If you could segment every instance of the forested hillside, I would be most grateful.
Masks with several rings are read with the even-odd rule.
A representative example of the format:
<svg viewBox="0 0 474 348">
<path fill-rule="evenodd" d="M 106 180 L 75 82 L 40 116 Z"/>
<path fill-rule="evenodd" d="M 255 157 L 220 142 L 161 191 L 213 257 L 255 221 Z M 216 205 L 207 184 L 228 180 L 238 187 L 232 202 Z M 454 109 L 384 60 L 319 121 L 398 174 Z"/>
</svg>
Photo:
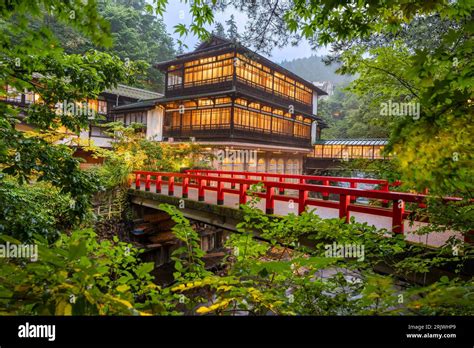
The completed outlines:
<svg viewBox="0 0 474 348">
<path fill-rule="evenodd" d="M 338 64 L 327 65 L 322 61 L 322 57 L 315 55 L 305 58 L 300 58 L 288 61 L 284 60 L 280 64 L 287 69 L 309 81 L 330 81 L 335 84 L 339 84 L 350 81 L 354 78 L 349 75 L 340 75 L 335 72 L 339 66 Z"/>
<path fill-rule="evenodd" d="M 95 45 L 91 40 L 73 28 L 58 22 L 55 18 L 50 18 L 50 27 L 57 38 L 60 46 L 64 48 L 65 52 L 73 54 L 82 54 L 90 49 L 94 49 L 112 54 L 118 55 L 123 60 L 140 61 L 147 66 L 144 73 L 137 76 L 133 86 L 162 92 L 164 84 L 163 75 L 153 67 L 155 63 L 173 58 L 175 54 L 173 39 L 167 32 L 162 19 L 146 11 L 146 2 L 142 0 L 108 0 L 102 2 L 98 7 L 99 13 L 110 25 L 112 45 L 108 47 Z"/>
</svg>

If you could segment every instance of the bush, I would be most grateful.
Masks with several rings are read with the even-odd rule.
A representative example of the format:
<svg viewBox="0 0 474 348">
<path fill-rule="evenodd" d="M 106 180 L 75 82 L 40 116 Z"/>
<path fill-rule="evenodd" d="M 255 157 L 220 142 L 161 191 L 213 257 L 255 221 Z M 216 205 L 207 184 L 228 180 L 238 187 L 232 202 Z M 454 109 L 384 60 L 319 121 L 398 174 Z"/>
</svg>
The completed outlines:
<svg viewBox="0 0 474 348">
<path fill-rule="evenodd" d="M 0 264 L 0 315 L 129 315 L 166 314 L 165 303 L 172 304 L 172 297 L 165 302 L 159 297 L 167 291 L 160 292 L 159 287 L 152 282 L 152 277 L 149 273 L 153 268 L 153 263 L 142 263 L 138 258 L 139 250 L 126 243 L 116 240 L 98 242 L 95 233 L 90 230 L 74 231 L 71 236 L 63 235 L 51 246 L 44 237 L 36 236 L 34 241 L 38 247 L 38 262 L 30 262 L 24 259 L 8 259 Z M 0 236 L 2 242 L 20 243 L 11 237 Z"/>
<path fill-rule="evenodd" d="M 7 179 L 0 182 L 0 234 L 8 235 L 22 241 L 29 241 L 35 233 L 43 236 L 52 241 L 59 236 L 60 231 L 71 227 L 71 221 L 70 210 L 73 208 L 74 202 L 68 194 L 61 193 L 59 189 L 45 182 L 40 182 L 29 184 L 19 184 L 15 181 Z"/>
</svg>

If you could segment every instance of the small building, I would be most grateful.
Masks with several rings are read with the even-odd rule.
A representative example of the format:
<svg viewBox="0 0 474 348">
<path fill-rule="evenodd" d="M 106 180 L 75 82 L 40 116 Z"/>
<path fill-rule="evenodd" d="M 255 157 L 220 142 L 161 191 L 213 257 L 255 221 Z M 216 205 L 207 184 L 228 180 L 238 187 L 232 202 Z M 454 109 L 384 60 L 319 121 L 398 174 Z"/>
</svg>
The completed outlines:
<svg viewBox="0 0 474 348">
<path fill-rule="evenodd" d="M 330 169 L 338 170 L 344 167 L 342 164 L 347 161 L 358 159 L 375 160 L 380 160 L 389 159 L 389 156 L 385 155 L 383 151 L 385 146 L 388 142 L 387 139 L 333 139 L 329 140 L 317 140 L 314 144 L 312 153 L 306 158 L 304 164 L 305 174 L 316 174 L 320 175 Z"/>
<path fill-rule="evenodd" d="M 88 109 L 100 116 L 90 122 L 87 128 L 82 130 L 79 136 L 72 134 L 64 139 L 62 143 L 69 143 L 73 138 L 79 139 L 82 146 L 75 144 L 72 146 L 76 147 L 75 156 L 83 158 L 86 162 L 80 165 L 83 167 L 87 167 L 91 165 L 101 163 L 101 159 L 93 158 L 83 147 L 93 144 L 100 147 L 110 148 L 112 139 L 105 133 L 106 129 L 105 124 L 114 120 L 113 119 L 111 112 L 114 107 L 135 103 L 145 99 L 156 98 L 162 97 L 162 94 L 121 84 L 119 84 L 114 88 L 107 89 L 99 95 L 97 99 L 91 99 L 84 101 Z M 5 102 L 23 109 L 29 107 L 31 104 L 41 102 L 40 95 L 30 91 L 17 91 L 7 84 L 4 88 L 4 93 L 0 93 L 0 102 Z M 31 126 L 22 121 L 16 125 L 17 129 L 25 131 L 34 130 Z M 57 105 L 58 112 L 60 112 L 64 105 Z M 20 111 L 19 119 L 23 120 L 23 115 Z M 64 129 L 64 133 L 68 136 L 68 131 Z M 77 103 L 78 108 L 82 103 Z"/>
<path fill-rule="evenodd" d="M 347 159 L 356 159 L 360 158 L 365 159 L 383 159 L 387 158 L 383 153 L 384 146 L 388 143 L 387 139 L 333 139 L 329 140 L 318 140 L 315 142 L 313 152 L 308 156 L 315 158 L 325 158 L 346 160 Z"/>
</svg>

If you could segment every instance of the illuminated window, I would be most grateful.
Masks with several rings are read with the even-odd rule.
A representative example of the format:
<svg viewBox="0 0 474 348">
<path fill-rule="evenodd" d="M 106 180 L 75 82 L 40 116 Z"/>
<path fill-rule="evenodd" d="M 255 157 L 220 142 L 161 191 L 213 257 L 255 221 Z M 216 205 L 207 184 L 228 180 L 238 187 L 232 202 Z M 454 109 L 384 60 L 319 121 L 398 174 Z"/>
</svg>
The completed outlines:
<svg viewBox="0 0 474 348">
<path fill-rule="evenodd" d="M 276 173 L 276 169 L 277 163 L 275 159 L 271 159 L 269 166 L 269 173 Z"/>
<path fill-rule="evenodd" d="M 171 71 L 169 71 L 167 75 L 168 75 L 168 79 L 167 81 L 168 87 L 173 87 L 179 85 L 179 87 L 182 83 L 183 79 L 183 73 L 181 69 L 177 70 Z"/>
<path fill-rule="evenodd" d="M 300 174 L 301 170 L 300 172 L 300 161 L 297 159 L 295 159 L 294 162 L 293 166 L 294 166 L 293 174 Z"/>
<path fill-rule="evenodd" d="M 314 157 L 321 158 L 323 155 L 323 145 L 315 145 L 314 150 Z"/>
<path fill-rule="evenodd" d="M 332 157 L 335 158 L 342 158 L 342 145 L 332 145 Z"/>
<path fill-rule="evenodd" d="M 89 100 L 87 101 L 88 107 L 89 108 L 95 112 L 97 113 L 98 111 L 98 100 Z"/>
<path fill-rule="evenodd" d="M 374 158 L 378 159 L 383 158 L 382 152 L 384 147 L 385 146 L 374 146 Z"/>
<path fill-rule="evenodd" d="M 361 146 L 352 146 L 352 151 L 351 158 L 362 158 L 363 152 L 362 154 L 363 147 Z"/>
<path fill-rule="evenodd" d="M 107 114 L 108 110 L 107 101 L 105 100 L 98 100 L 98 113 L 103 114 Z"/>
<path fill-rule="evenodd" d="M 228 81 L 232 80 L 233 70 L 233 61 L 232 54 L 222 55 L 217 58 L 215 57 L 209 57 L 190 62 L 185 63 L 184 74 L 184 87 L 190 87 L 221 82 L 222 81 Z M 226 57 L 226 59 L 220 59 Z"/>
<path fill-rule="evenodd" d="M 257 167 L 257 171 L 260 172 L 265 172 L 265 160 L 262 158 L 261 157 L 258 161 Z"/>
<path fill-rule="evenodd" d="M 323 150 L 323 156 L 321 157 L 328 158 L 332 158 L 332 146 L 330 145 L 324 145 Z"/>
<path fill-rule="evenodd" d="M 277 173 L 283 174 L 284 172 L 284 161 L 283 159 L 279 159 L 277 162 Z"/>
</svg>

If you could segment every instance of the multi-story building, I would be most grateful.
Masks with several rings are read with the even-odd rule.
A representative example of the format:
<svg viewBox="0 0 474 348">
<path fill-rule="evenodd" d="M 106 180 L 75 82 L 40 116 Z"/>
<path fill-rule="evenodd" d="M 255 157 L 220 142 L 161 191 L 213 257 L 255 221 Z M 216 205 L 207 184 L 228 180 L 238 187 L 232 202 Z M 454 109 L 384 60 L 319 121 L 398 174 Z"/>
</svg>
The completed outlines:
<svg viewBox="0 0 474 348">
<path fill-rule="evenodd" d="M 213 35 L 210 40 L 201 44 L 192 52 L 180 55 L 172 60 L 159 63 L 154 66 L 166 74 L 165 96 L 120 106 L 113 108 L 114 120 L 127 123 L 140 122 L 147 125 L 147 134 L 157 140 L 175 143 L 192 141 L 204 145 L 216 154 L 215 169 L 291 173 L 301 173 L 303 169 L 303 158 L 313 151 L 312 144 L 320 135 L 321 128 L 325 127 L 324 123 L 317 115 L 318 96 L 327 94 L 318 87 L 237 43 Z"/>
</svg>

